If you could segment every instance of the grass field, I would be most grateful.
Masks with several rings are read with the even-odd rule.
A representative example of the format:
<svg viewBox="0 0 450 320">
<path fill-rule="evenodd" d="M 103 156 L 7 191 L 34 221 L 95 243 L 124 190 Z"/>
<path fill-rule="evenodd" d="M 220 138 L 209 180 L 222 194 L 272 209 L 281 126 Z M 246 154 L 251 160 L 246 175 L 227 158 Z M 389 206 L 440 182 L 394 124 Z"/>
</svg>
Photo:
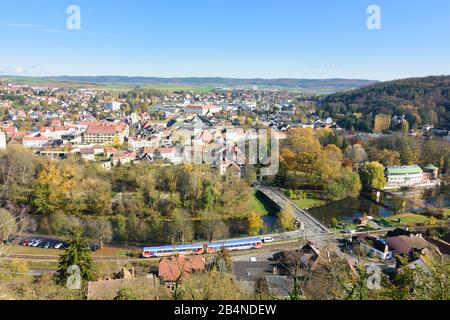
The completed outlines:
<svg viewBox="0 0 450 320">
<path fill-rule="evenodd" d="M 304 191 L 304 192 L 306 196 L 304 199 L 299 199 L 291 198 L 291 202 L 292 200 L 296 205 L 302 209 L 307 209 L 324 205 L 326 203 L 324 200 L 320 199 L 318 194 L 314 192 L 308 191 Z"/>
<path fill-rule="evenodd" d="M 325 203 L 321 200 L 316 198 L 307 198 L 305 199 L 297 200 L 293 200 L 297 206 L 303 209 L 306 209 L 319 206 L 324 204 Z"/>
<path fill-rule="evenodd" d="M 13 254 L 26 254 L 35 255 L 54 256 L 58 256 L 62 254 L 65 250 L 51 249 L 38 248 L 27 246 L 21 246 L 13 244 L 6 247 L 6 253 Z M 136 254 L 141 252 L 138 249 L 134 250 L 122 248 L 109 247 L 105 246 L 103 248 L 92 253 L 92 256 L 104 257 L 105 256 L 112 257 L 116 256 L 118 257 L 125 256 L 130 253 Z"/>
<path fill-rule="evenodd" d="M 262 216 L 271 215 L 275 215 L 275 214 L 278 210 L 275 206 L 258 191 L 254 191 L 252 198 L 250 208 L 251 206 L 250 210 L 260 214 Z"/>
<path fill-rule="evenodd" d="M 392 225 L 401 224 L 415 224 L 424 223 L 429 219 L 425 216 L 416 214 L 408 213 L 404 213 L 406 214 L 401 214 L 387 217 L 382 219 L 381 220 L 386 222 Z"/>
<path fill-rule="evenodd" d="M 215 88 L 212 86 L 179 85 L 173 84 L 168 85 L 162 84 L 142 84 L 120 83 L 93 83 L 87 82 L 65 81 L 61 81 L 29 77 L 8 77 L 2 79 L 18 84 L 24 84 L 47 87 L 53 87 L 83 89 L 114 92 L 126 92 L 137 88 L 147 90 L 156 90 L 168 93 L 176 91 L 192 91 L 196 93 L 205 93 L 210 92 Z"/>
</svg>

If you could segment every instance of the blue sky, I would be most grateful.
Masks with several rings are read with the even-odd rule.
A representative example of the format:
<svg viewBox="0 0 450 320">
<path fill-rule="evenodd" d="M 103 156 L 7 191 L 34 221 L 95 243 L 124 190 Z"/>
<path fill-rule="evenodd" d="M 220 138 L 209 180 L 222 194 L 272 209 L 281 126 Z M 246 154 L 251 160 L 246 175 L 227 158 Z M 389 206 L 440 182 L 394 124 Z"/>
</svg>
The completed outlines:
<svg viewBox="0 0 450 320">
<path fill-rule="evenodd" d="M 0 2 L 0 74 L 37 75 L 113 75 L 173 77 L 180 76 L 217 76 L 247 78 L 259 77 L 272 78 L 284 77 L 307 78 L 359 78 L 383 80 L 435 74 L 450 74 L 450 0 L 339 0 L 122 0 L 15 0 Z M 369 30 L 366 26 L 367 6 L 377 4 L 381 9 L 381 30 Z M 66 29 L 67 7 L 74 4 L 81 8 L 81 30 Z"/>
</svg>

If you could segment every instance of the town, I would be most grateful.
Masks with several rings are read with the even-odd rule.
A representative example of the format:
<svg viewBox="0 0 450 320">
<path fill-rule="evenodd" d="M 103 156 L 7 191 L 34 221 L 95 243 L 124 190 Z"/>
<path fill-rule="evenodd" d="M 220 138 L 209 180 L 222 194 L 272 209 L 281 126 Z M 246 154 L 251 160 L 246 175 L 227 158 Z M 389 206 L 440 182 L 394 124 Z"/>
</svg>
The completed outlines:
<svg viewBox="0 0 450 320">
<path fill-rule="evenodd" d="M 447 232 L 448 203 L 449 131 L 428 125 L 405 129 L 406 115 L 393 115 L 388 121 L 383 113 L 374 117 L 373 132 L 350 130 L 330 116 L 321 117 L 323 97 L 282 90 L 251 88 L 247 89 L 215 88 L 208 92 L 180 91 L 169 92 L 139 89 L 117 94 L 93 89 L 19 84 L 4 79 L 0 85 L 1 124 L 0 138 L 4 215 L 12 213 L 20 227 L 3 230 L 4 242 L 15 248 L 10 256 L 33 260 L 34 253 L 57 253 L 71 246 L 70 233 L 81 226 L 87 238 L 96 264 L 101 257 L 106 261 L 115 257 L 97 256 L 105 250 L 119 251 L 124 245 L 137 262 L 140 257 L 151 257 L 148 267 L 124 263 L 121 270 L 110 269 L 99 279 L 88 283 L 87 299 L 112 299 L 123 294 L 135 297 L 185 298 L 186 288 L 213 275 L 219 264 L 226 277 L 214 278 L 236 294 L 230 297 L 263 298 L 323 298 L 312 281 L 300 289 L 294 279 L 307 275 L 334 287 L 336 279 L 321 279 L 331 272 L 347 277 L 348 284 L 362 272 L 361 265 L 375 265 L 387 277 L 396 278 L 405 267 L 421 265 L 427 276 L 443 270 L 433 270 L 429 261 L 446 260 L 450 247 Z M 279 155 L 280 169 L 269 176 L 262 174 L 270 154 L 252 153 L 247 149 L 261 138 L 260 132 L 269 133 L 280 146 Z M 350 217 L 321 218 L 308 212 L 355 198 L 372 203 L 376 210 L 346 212 Z M 11 175 L 5 169 L 13 170 L 25 170 L 37 177 L 32 186 L 35 191 L 45 187 L 47 194 L 35 193 L 22 201 L 12 192 Z M 211 186 L 224 183 L 246 197 L 234 205 L 227 201 L 228 211 L 216 207 L 222 201 Z M 183 182 L 182 172 L 193 174 L 197 169 L 220 178 L 200 178 L 200 187 L 194 182 Z M 410 147 L 414 141 L 422 158 L 397 147 L 400 143 Z M 10 160 L 25 153 L 29 161 L 22 169 Z M 438 190 L 433 202 L 422 203 L 428 190 Z M 185 183 L 192 188 L 200 188 L 197 195 L 182 188 Z M 85 170 L 95 171 L 84 178 L 74 176 Z M 210 258 L 199 253 L 212 253 L 216 242 L 219 250 Z M 345 295 L 345 288 L 334 288 L 336 296 Z M 155 247 L 139 249 L 139 244 L 152 243 Z M 141 204 L 134 198 L 142 192 L 145 196 Z M 212 297 L 221 299 L 225 293 L 214 292 Z M 265 225 L 271 217 L 276 218 L 276 224 Z M 202 239 L 212 243 L 189 245 Z M 149 226 L 140 231 L 136 222 Z M 302 275 L 298 274 L 298 262 L 302 262 Z M 174 194 L 181 198 L 185 203 L 174 201 Z M 91 187 L 90 195 L 76 195 L 85 192 Z M 170 186 L 170 176 L 174 176 L 174 187 Z M 260 253 L 246 252 L 257 247 Z M 3 256 L 14 262 L 5 250 Z M 380 295 L 393 295 L 382 289 Z M 377 291 L 364 293 L 370 298 Z M 311 167 L 308 159 L 317 159 Z M 144 179 L 136 179 L 136 170 Z M 21 223 L 25 215 L 28 223 Z"/>
<path fill-rule="evenodd" d="M 442 300 L 450 300 L 450 83 L 449 49 L 450 1 L 379 0 L 375 3 L 295 0 L 228 1 L 62 1 L 4 0 L 0 12 L 0 283 L 0 301 L 15 314 L 81 318 L 99 312 L 102 317 L 191 319 L 260 317 L 287 319 L 330 312 L 332 317 L 358 317 L 372 310 L 380 317 L 417 317 L 415 309 L 436 310 Z M 58 313 L 53 307 L 58 299 L 70 305 Z M 32 301 L 37 306 L 20 308 L 15 302 Z M 423 306 L 420 301 L 433 301 L 433 309 Z M 42 300 L 52 302 L 41 311 Z"/>
</svg>

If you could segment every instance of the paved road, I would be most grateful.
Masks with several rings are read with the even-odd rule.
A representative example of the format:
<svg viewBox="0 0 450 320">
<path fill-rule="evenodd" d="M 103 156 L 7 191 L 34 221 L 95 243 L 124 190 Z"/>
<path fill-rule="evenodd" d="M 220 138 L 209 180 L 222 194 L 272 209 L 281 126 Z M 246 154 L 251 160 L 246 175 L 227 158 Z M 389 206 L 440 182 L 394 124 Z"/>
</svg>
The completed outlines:
<svg viewBox="0 0 450 320">
<path fill-rule="evenodd" d="M 280 208 L 285 208 L 289 203 L 292 207 L 293 211 L 296 216 L 304 225 L 304 230 L 300 233 L 308 239 L 315 240 L 319 240 L 317 241 L 328 239 L 332 234 L 324 225 L 317 220 L 304 210 L 300 208 L 288 199 L 282 192 L 277 189 L 272 187 L 260 186 L 258 189 L 267 197 Z M 296 234 L 298 238 L 299 231 L 296 231 L 292 233 L 286 233 L 283 235 L 287 236 Z"/>
</svg>

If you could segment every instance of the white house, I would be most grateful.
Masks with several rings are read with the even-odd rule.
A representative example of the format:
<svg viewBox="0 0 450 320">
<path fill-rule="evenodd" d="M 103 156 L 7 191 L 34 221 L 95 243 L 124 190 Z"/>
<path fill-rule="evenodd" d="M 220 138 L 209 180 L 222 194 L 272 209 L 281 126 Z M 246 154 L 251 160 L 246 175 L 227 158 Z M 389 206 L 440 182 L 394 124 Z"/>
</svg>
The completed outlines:
<svg viewBox="0 0 450 320">
<path fill-rule="evenodd" d="M 372 237 L 368 237 L 361 242 L 361 246 L 365 249 L 368 254 L 376 257 L 382 260 L 388 260 L 393 258 L 393 250 L 383 241 Z"/>
<path fill-rule="evenodd" d="M 49 141 L 49 138 L 42 136 L 32 136 L 30 137 L 24 137 L 22 143 L 26 148 L 37 149 L 43 148 Z"/>
<path fill-rule="evenodd" d="M 184 110 L 185 113 L 191 113 L 199 115 L 203 115 L 212 114 L 210 115 L 217 113 L 221 111 L 221 107 L 214 105 L 188 105 Z"/>
<path fill-rule="evenodd" d="M 153 137 L 145 138 L 130 138 L 128 142 L 130 148 L 134 151 L 138 150 L 142 148 L 156 148 L 160 146 L 161 139 L 157 136 L 151 136 Z"/>
<path fill-rule="evenodd" d="M 119 102 L 107 102 L 109 103 L 105 103 L 104 108 L 109 111 L 119 111 L 121 108 L 122 104 Z"/>
</svg>

